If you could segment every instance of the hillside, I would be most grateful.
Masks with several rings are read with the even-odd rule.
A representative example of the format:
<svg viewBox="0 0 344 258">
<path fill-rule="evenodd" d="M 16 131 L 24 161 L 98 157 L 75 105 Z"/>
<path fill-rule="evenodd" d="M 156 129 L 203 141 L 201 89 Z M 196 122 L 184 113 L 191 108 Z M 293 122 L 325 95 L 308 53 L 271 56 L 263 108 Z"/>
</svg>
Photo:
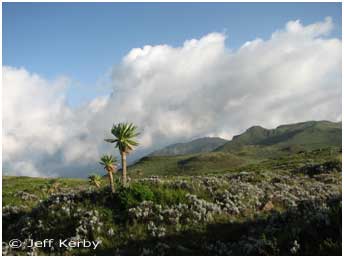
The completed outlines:
<svg viewBox="0 0 344 258">
<path fill-rule="evenodd" d="M 237 168 L 248 163 L 246 160 L 242 159 L 231 153 L 212 152 L 210 153 L 205 153 L 193 155 L 162 156 L 148 156 L 141 159 L 136 163 L 129 167 L 129 173 L 131 177 L 137 177 L 157 175 L 161 175 L 165 176 L 172 175 L 198 175 L 216 172 L 222 172 L 228 170 L 228 168 Z"/>
<path fill-rule="evenodd" d="M 336 123 L 327 121 L 311 121 L 299 123 L 278 126 L 276 129 L 268 129 L 258 126 L 254 126 L 248 129 L 242 134 L 233 137 L 233 139 L 214 151 L 228 152 L 232 152 L 236 153 L 243 150 L 249 146 L 259 146 L 259 149 L 269 147 L 266 149 L 281 151 L 281 150 L 294 151 L 309 150 L 330 147 L 341 147 L 341 139 L 342 129 L 341 122 Z"/>
<path fill-rule="evenodd" d="M 3 243 L 3 255 L 241 255 L 340 255 L 342 250 L 341 239 L 341 162 L 339 152 L 315 150 L 261 163 L 256 167 L 252 166 L 228 173 L 205 176 L 186 176 L 148 177 L 131 180 L 129 188 L 124 188 L 116 181 L 115 194 L 110 193 L 107 180 L 103 181 L 100 188 L 88 185 L 87 180 L 77 179 L 53 179 L 18 177 L 3 177 L 3 241 L 8 244 L 11 239 L 18 239 L 24 242 L 30 239 L 67 239 L 74 240 L 83 239 L 100 243 L 97 248 L 70 248 L 58 245 L 58 240 L 53 242 L 52 248 L 33 248 L 26 246 L 22 248 L 11 248 Z M 225 153 L 213 153 L 188 158 L 188 162 L 196 162 L 203 166 L 202 162 L 216 160 Z"/>
<path fill-rule="evenodd" d="M 217 137 L 205 137 L 203 138 L 196 139 L 194 140 L 189 142 L 183 143 L 178 143 L 171 145 L 168 146 L 159 150 L 153 152 L 148 156 L 165 156 L 184 155 L 200 153 L 204 153 L 212 151 L 217 148 L 221 146 L 227 142 L 227 140 Z"/>
<path fill-rule="evenodd" d="M 115 180 L 115 193 L 110 192 L 108 178 L 103 178 L 98 186 L 89 184 L 85 179 L 10 177 L 3 177 L 3 255 L 242 255 L 340 255 L 342 250 L 341 227 L 342 163 L 341 150 L 338 146 L 338 124 L 318 122 L 281 126 L 273 130 L 268 130 L 261 127 L 254 127 L 232 140 L 230 151 L 219 151 L 186 155 L 145 157 L 129 168 L 130 182 L 128 187 L 123 187 L 119 180 Z M 66 239 L 72 241 L 83 239 L 99 244 L 98 248 L 71 248 L 54 243 L 51 248 L 37 248 L 26 246 L 12 249 L 8 243 L 13 239 L 17 239 L 26 243 L 30 239 Z M 293 146 L 296 140 L 302 141 L 301 148 Z"/>
<path fill-rule="evenodd" d="M 129 168 L 132 177 L 152 175 L 197 175 L 230 171 L 246 165 L 259 163 L 265 160 L 274 159 L 296 154 L 302 152 L 320 149 L 334 149 L 335 153 L 341 146 L 341 122 L 336 123 L 325 121 L 311 121 L 307 122 L 277 126 L 277 129 L 266 129 L 260 126 L 254 126 L 248 129 L 243 133 L 235 137 L 230 141 L 226 141 L 222 139 L 225 143 L 211 152 L 199 153 L 193 154 L 190 150 L 196 150 L 196 146 L 203 146 L 197 150 L 210 150 L 213 146 L 214 138 L 203 138 L 183 144 L 176 144 L 168 147 L 155 154 L 143 158 Z M 175 150 L 175 153 L 182 153 L 182 148 L 172 146 L 188 146 L 183 149 L 185 153 L 189 150 L 189 155 L 171 155 Z M 211 146 L 206 148 L 207 141 Z M 161 155 L 166 152 L 165 156 Z"/>
</svg>

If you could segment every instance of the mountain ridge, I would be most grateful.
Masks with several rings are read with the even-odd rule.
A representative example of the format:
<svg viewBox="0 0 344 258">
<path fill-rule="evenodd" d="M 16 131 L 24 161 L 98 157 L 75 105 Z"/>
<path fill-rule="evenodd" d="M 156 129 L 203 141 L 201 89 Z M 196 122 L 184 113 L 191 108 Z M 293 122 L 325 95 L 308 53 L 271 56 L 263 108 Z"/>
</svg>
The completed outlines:
<svg viewBox="0 0 344 258">
<path fill-rule="evenodd" d="M 234 136 L 231 141 L 228 142 L 213 151 L 233 151 L 243 146 L 254 145 L 266 146 L 277 145 L 281 147 L 289 147 L 292 145 L 298 145 L 310 149 L 328 145 L 332 145 L 339 146 L 341 143 L 341 129 L 342 127 L 341 122 L 334 122 L 324 120 L 320 121 L 309 121 L 290 124 L 284 124 L 272 129 L 267 129 L 260 126 L 253 126 L 247 129 L 244 133 Z"/>
<path fill-rule="evenodd" d="M 229 141 L 223 139 L 225 143 L 211 151 L 198 152 L 175 155 L 164 155 L 160 151 L 159 155 L 150 155 L 143 157 L 130 167 L 131 171 L 138 175 L 184 175 L 188 174 L 196 175 L 211 172 L 217 173 L 222 171 L 226 171 L 252 164 L 257 164 L 268 160 L 272 160 L 289 157 L 291 155 L 298 155 L 298 153 L 310 152 L 314 150 L 330 148 L 341 149 L 342 127 L 341 122 L 319 121 L 308 121 L 306 122 L 280 125 L 273 129 L 267 129 L 260 126 L 253 126 L 247 129 L 244 133 L 235 136 Z M 197 139 L 183 144 L 191 144 L 200 139 Z"/>
<path fill-rule="evenodd" d="M 226 143 L 228 140 L 218 137 L 201 137 L 203 138 L 199 138 L 186 142 L 177 143 L 169 145 L 161 149 L 155 151 L 149 154 L 148 156 L 167 156 L 184 155 L 200 153 L 204 153 L 212 151 L 217 148 Z"/>
</svg>

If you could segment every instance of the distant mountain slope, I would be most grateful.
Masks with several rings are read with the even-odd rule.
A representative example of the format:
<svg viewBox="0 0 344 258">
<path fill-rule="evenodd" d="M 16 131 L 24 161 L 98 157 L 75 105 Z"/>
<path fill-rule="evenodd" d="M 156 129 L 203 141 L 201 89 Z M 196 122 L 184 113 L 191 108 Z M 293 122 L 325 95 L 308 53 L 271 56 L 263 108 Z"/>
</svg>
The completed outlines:
<svg viewBox="0 0 344 258">
<path fill-rule="evenodd" d="M 145 175 L 143 176 L 158 175 L 162 176 L 181 175 L 199 175 L 211 172 L 221 172 L 229 168 L 236 168 L 248 163 L 245 160 L 240 158 L 235 155 L 230 153 L 214 152 L 209 152 L 207 153 L 185 155 L 167 156 L 150 156 L 144 157 L 134 164 L 129 167 L 129 175 L 135 177 Z"/>
<path fill-rule="evenodd" d="M 342 130 L 341 122 L 336 123 L 325 121 L 311 121 L 302 123 L 283 125 L 279 126 L 275 129 L 268 129 L 258 126 L 254 126 L 248 129 L 243 133 L 234 137 L 230 142 L 219 138 L 202 138 L 188 143 L 174 144 L 141 159 L 129 168 L 130 176 L 165 175 L 200 175 L 210 173 L 219 173 L 258 163 L 277 161 L 282 158 L 287 160 L 294 155 L 304 155 L 301 153 L 310 152 L 319 149 L 323 150 L 328 148 L 337 151 L 341 148 Z M 214 145 L 219 144 L 214 151 Z M 172 155 L 177 152 L 180 155 Z"/>
<path fill-rule="evenodd" d="M 215 137 L 203 137 L 205 138 L 200 138 L 189 142 L 183 143 L 178 143 L 171 145 L 168 146 L 162 149 L 155 151 L 148 156 L 167 156 L 184 155 L 210 152 L 228 142 L 227 140 L 221 138 Z"/>
<path fill-rule="evenodd" d="M 307 122 L 277 126 L 277 129 L 268 129 L 258 126 L 254 126 L 246 130 L 243 134 L 236 136 L 230 141 L 216 149 L 215 151 L 228 152 L 236 152 L 242 149 L 248 148 L 248 146 L 259 146 L 259 148 L 270 147 L 267 149 L 292 149 L 307 150 L 334 146 L 338 147 L 341 146 L 341 134 L 342 126 L 340 121 L 336 123 L 327 121 L 311 121 Z"/>
</svg>

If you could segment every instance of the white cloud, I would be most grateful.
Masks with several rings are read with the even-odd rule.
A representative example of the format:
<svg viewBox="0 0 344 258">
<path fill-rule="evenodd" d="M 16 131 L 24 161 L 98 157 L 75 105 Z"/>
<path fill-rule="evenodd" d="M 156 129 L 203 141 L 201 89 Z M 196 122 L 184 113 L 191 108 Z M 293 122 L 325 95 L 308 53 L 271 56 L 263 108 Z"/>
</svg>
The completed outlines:
<svg viewBox="0 0 344 258">
<path fill-rule="evenodd" d="M 331 18 L 326 18 L 325 21 L 305 26 L 299 21 L 291 21 L 287 23 L 285 29 L 274 32 L 269 40 L 256 39 L 245 43 L 238 51 L 231 51 L 225 47 L 225 35 L 218 33 L 211 33 L 198 40 L 194 39 L 186 41 L 182 47 L 176 48 L 167 45 L 149 46 L 134 49 L 124 58 L 121 66 L 116 68 L 113 73 L 114 93 L 106 109 L 110 112 L 118 109 L 118 121 L 123 120 L 135 121 L 143 130 L 143 138 L 148 140 L 146 145 L 152 144 L 154 146 L 205 135 L 233 135 L 254 124 L 272 127 L 279 124 L 314 119 L 324 119 L 337 120 L 341 112 L 341 40 L 323 37 L 329 34 L 333 26 Z"/>
<path fill-rule="evenodd" d="M 107 97 L 97 98 L 85 106 L 78 109 L 70 109 L 63 98 L 69 80 L 63 79 L 48 81 L 23 69 L 3 67 L 3 117 L 4 129 L 3 138 L 4 162 L 9 171 L 18 174 L 18 164 L 23 164 L 19 170 L 27 167 L 28 174 L 65 174 L 78 175 L 95 163 L 101 152 L 111 150 L 111 146 L 103 142 L 105 135 L 109 136 L 109 130 L 114 122 L 127 121 L 136 123 L 142 132 L 140 139 L 141 146 L 131 158 L 136 158 L 140 155 L 163 145 L 206 135 L 230 137 L 241 132 L 250 126 L 258 124 L 267 127 L 274 127 L 280 124 L 309 120 L 341 120 L 341 40 L 329 37 L 333 24 L 329 17 L 325 21 L 305 26 L 299 21 L 289 21 L 284 29 L 274 32 L 269 40 L 255 39 L 244 43 L 242 47 L 234 52 L 225 47 L 226 36 L 220 33 L 211 33 L 200 39 L 187 40 L 181 47 L 176 48 L 168 45 L 148 46 L 131 50 L 123 59 L 121 65 L 114 67 L 112 75 L 113 93 Z"/>
<path fill-rule="evenodd" d="M 103 99 L 95 99 L 87 107 L 83 107 L 78 110 L 72 110 L 66 105 L 65 98 L 65 92 L 69 82 L 66 78 L 59 78 L 53 81 L 48 81 L 35 74 L 31 74 L 23 68 L 18 69 L 4 66 L 3 71 L 3 157 L 4 170 L 7 174 L 28 175 L 53 175 L 51 168 L 56 168 L 58 173 L 59 167 L 63 168 L 73 163 L 82 165 L 90 162 L 94 162 L 99 157 L 97 143 L 93 141 L 93 137 L 90 130 L 86 125 L 90 118 L 99 111 L 104 101 Z M 46 164 L 49 160 L 50 164 Z"/>
</svg>

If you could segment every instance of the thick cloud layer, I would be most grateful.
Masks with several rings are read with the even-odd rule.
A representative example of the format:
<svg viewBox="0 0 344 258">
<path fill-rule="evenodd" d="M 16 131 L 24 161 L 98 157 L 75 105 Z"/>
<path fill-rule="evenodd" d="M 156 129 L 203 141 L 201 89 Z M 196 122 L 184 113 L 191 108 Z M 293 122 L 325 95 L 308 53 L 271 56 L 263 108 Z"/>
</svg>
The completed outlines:
<svg viewBox="0 0 344 258">
<path fill-rule="evenodd" d="M 76 110 L 70 109 L 66 104 L 64 94 L 68 85 L 68 79 L 60 78 L 54 81 L 48 81 L 35 74 L 30 74 L 24 69 L 19 69 L 8 67 L 3 67 L 3 162 L 3 169 L 6 174 L 41 176 L 45 175 L 50 176 L 67 175 L 64 171 L 65 167 L 85 166 L 97 159 L 99 155 L 97 146 L 97 142 L 88 123 L 103 104 L 101 99 L 96 99 L 87 106 Z"/>
<path fill-rule="evenodd" d="M 225 47 L 226 35 L 218 33 L 211 33 L 199 39 L 187 40 L 181 47 L 175 48 L 167 45 L 149 46 L 133 49 L 124 57 L 121 65 L 114 67 L 112 75 L 113 93 L 106 98 L 97 98 L 87 105 L 76 109 L 69 108 L 65 101 L 64 95 L 69 82 L 62 78 L 55 81 L 48 81 L 23 69 L 3 67 L 3 154 L 4 170 L 11 174 L 42 175 L 86 176 L 94 168 L 101 153 L 112 151 L 111 146 L 103 142 L 104 137 L 110 136 L 109 130 L 114 122 L 129 121 L 138 125 L 141 131 L 140 148 L 132 155 L 132 159 L 167 144 L 209 135 L 230 138 L 253 125 L 260 125 L 270 128 L 281 124 L 309 120 L 341 120 L 341 40 L 328 37 L 333 25 L 329 17 L 325 21 L 305 26 L 298 21 L 289 21 L 284 29 L 274 32 L 269 40 L 257 39 L 246 42 L 240 49 L 233 51 Z"/>
</svg>

